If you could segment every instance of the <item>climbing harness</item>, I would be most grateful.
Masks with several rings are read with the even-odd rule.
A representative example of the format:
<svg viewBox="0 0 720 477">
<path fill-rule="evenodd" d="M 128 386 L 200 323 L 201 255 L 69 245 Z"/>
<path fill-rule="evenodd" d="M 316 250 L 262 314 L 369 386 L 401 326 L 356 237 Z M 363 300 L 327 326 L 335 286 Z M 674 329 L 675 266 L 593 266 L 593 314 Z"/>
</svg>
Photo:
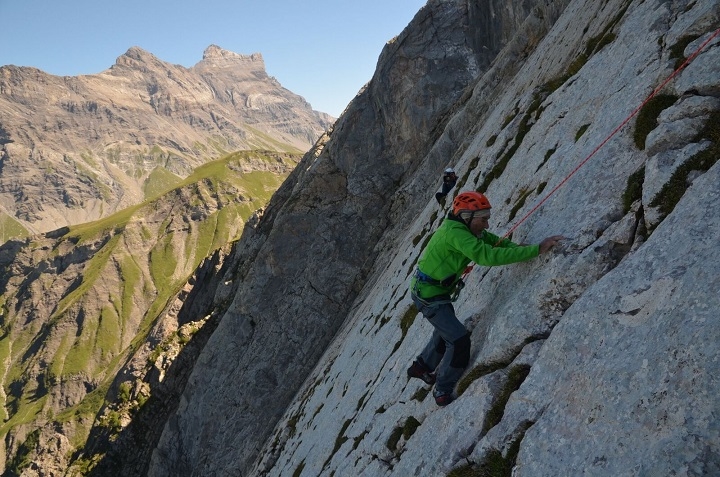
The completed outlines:
<svg viewBox="0 0 720 477">
<path fill-rule="evenodd" d="M 416 282 L 413 288 L 413 293 L 420 302 L 427 306 L 449 303 L 456 301 L 464 285 L 463 279 L 456 279 L 456 275 L 452 275 L 442 280 L 438 280 L 431 277 L 423 272 L 418 268 L 416 268 L 415 273 Z M 433 300 L 429 301 L 421 298 L 418 292 L 417 285 L 420 282 L 442 287 L 447 288 L 452 287 L 449 300 Z"/>
<path fill-rule="evenodd" d="M 720 28 L 719 28 L 707 39 L 677 68 L 668 77 L 662 84 L 653 90 L 651 94 L 626 118 L 581 162 L 558 184 L 541 200 L 501 237 L 498 243 L 507 238 L 526 220 L 534 213 L 581 168 L 616 134 L 654 97 L 692 61 L 696 58 L 705 47 L 716 37 L 720 34 Z M 463 281 L 473 268 L 471 264 L 463 273 L 460 280 Z"/>
</svg>

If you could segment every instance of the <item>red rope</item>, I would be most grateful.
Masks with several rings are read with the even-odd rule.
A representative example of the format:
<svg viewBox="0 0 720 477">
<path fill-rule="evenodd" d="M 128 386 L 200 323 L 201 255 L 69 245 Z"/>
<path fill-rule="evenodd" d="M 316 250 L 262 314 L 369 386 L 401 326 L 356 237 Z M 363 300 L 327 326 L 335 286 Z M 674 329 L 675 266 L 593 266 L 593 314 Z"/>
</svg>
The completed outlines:
<svg viewBox="0 0 720 477">
<path fill-rule="evenodd" d="M 720 27 L 691 55 L 659 86 L 618 126 L 580 163 L 536 205 L 515 224 L 501 239 L 507 238 L 511 234 L 531 215 L 559 189 L 583 166 L 618 132 L 660 91 L 708 45 L 714 38 L 720 34 Z"/>
</svg>

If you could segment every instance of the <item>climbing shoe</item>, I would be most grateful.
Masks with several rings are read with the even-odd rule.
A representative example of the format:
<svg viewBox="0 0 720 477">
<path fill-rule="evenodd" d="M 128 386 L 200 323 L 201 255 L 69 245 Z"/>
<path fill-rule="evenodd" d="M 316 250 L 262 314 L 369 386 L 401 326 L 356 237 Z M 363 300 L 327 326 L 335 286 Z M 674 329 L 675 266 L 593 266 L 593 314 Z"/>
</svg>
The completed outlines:
<svg viewBox="0 0 720 477">
<path fill-rule="evenodd" d="M 408 377 L 413 378 L 417 378 L 423 380 L 427 384 L 432 385 L 435 383 L 436 379 L 435 373 L 430 370 L 423 363 L 416 360 L 413 363 L 409 369 L 408 367 L 407 373 Z"/>
<path fill-rule="evenodd" d="M 454 399 L 452 393 L 443 393 L 435 395 L 434 394 L 435 401 L 438 406 L 446 406 L 451 403 Z"/>
</svg>

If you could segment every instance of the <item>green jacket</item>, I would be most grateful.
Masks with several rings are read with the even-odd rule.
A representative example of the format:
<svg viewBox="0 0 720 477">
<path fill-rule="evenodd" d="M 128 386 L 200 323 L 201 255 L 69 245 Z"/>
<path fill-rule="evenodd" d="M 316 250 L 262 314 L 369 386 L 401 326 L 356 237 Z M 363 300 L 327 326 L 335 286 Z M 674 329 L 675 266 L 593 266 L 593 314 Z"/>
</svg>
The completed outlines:
<svg viewBox="0 0 720 477">
<path fill-rule="evenodd" d="M 506 238 L 499 242 L 501 238 L 485 230 L 478 239 L 463 222 L 450 214 L 433 235 L 427 245 L 418 263 L 419 270 L 433 279 L 439 281 L 445 281 L 448 286 L 429 283 L 418 279 L 414 274 L 411 281 L 411 288 L 422 298 L 430 298 L 440 295 L 451 293 L 455 284 L 471 261 L 484 266 L 504 265 L 528 260 L 539 256 L 539 245 L 520 246 Z"/>
</svg>

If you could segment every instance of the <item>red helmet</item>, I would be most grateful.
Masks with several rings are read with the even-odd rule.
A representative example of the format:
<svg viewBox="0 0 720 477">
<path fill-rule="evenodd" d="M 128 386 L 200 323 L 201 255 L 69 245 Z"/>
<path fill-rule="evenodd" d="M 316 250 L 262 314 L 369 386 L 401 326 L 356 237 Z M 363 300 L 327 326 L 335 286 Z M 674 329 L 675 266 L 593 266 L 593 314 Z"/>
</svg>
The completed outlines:
<svg viewBox="0 0 720 477">
<path fill-rule="evenodd" d="M 460 193 L 454 200 L 453 203 L 453 214 L 456 215 L 463 211 L 474 211 L 486 209 L 490 209 L 491 206 L 487 198 L 481 193 L 473 191 Z"/>
</svg>

